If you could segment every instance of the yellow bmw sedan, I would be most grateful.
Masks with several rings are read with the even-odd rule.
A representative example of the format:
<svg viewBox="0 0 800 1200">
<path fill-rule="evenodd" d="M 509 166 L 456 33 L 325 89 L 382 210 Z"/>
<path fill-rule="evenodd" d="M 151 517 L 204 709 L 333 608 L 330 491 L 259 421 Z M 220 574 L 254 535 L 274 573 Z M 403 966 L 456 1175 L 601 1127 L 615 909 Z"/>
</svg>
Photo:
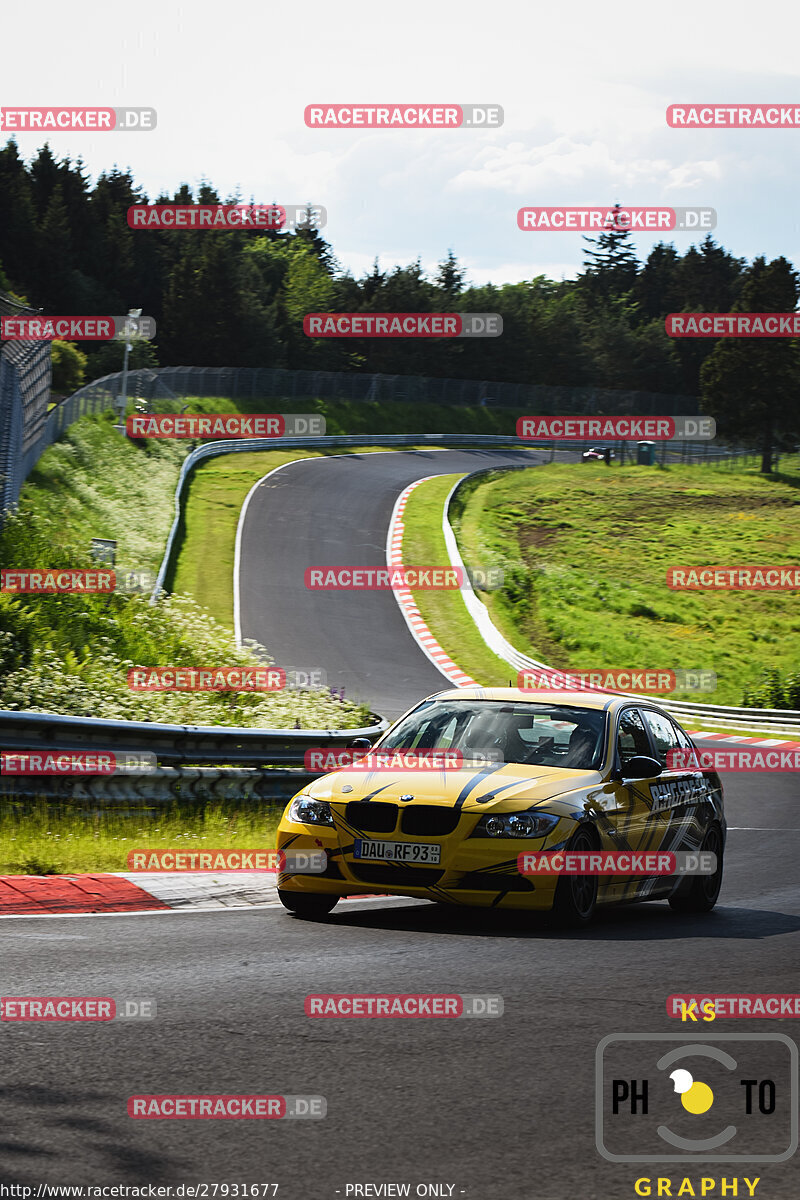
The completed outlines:
<svg viewBox="0 0 800 1200">
<path fill-rule="evenodd" d="M 353 765 L 318 778 L 293 798 L 280 821 L 277 849 L 317 853 L 288 856 L 278 877 L 278 894 L 285 907 L 301 917 L 322 918 L 343 896 L 391 893 L 455 905 L 552 911 L 562 924 L 582 925 L 590 921 L 598 905 L 666 899 L 679 912 L 708 912 L 715 904 L 721 887 L 726 829 L 721 781 L 715 772 L 699 766 L 691 739 L 672 717 L 650 701 L 596 692 L 524 692 L 513 688 L 448 690 L 425 699 L 399 719 L 373 746 L 360 742 Z M 682 863 L 706 861 L 705 873 L 665 873 L 678 856 Z M 298 870 L 296 865 L 314 859 L 315 873 Z"/>
</svg>

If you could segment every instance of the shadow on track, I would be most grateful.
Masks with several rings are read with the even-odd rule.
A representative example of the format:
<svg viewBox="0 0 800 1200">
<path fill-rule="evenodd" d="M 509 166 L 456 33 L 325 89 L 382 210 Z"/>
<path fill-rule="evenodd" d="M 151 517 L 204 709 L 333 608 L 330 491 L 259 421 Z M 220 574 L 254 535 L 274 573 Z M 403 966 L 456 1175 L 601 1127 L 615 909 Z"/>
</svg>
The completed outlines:
<svg viewBox="0 0 800 1200">
<path fill-rule="evenodd" d="M 724 905 L 707 914 L 692 916 L 674 913 L 664 901 L 599 910 L 592 924 L 584 929 L 560 929 L 552 925 L 545 914 L 452 907 L 424 902 L 358 911 L 340 907 L 324 920 L 325 924 L 365 929 L 479 937 L 610 942 L 682 940 L 691 938 L 759 940 L 773 936 L 780 936 L 800 930 L 800 916 L 776 911 Z"/>
</svg>

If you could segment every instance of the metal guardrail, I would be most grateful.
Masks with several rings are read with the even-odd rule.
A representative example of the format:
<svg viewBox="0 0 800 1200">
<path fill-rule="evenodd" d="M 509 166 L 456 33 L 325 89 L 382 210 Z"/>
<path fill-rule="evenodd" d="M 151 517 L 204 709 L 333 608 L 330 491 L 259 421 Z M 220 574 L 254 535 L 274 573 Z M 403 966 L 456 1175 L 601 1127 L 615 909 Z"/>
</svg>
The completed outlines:
<svg viewBox="0 0 800 1200">
<path fill-rule="evenodd" d="M 215 726 L 191 726 L 10 711 L 0 711 L 0 746 L 4 750 L 78 751 L 92 750 L 153 752 L 160 763 L 289 766 L 302 766 L 304 751 L 319 746 L 343 747 L 356 737 L 375 738 L 389 726 L 387 720 L 376 717 L 375 723 L 365 728 L 305 730 L 268 729 Z"/>
<path fill-rule="evenodd" d="M 345 747 L 356 737 L 377 738 L 388 726 L 387 720 L 376 717 L 372 726 L 340 730 L 294 730 L 188 726 L 8 711 L 0 711 L 0 746 L 3 750 L 74 751 L 153 752 L 160 765 L 153 771 L 115 775 L 81 776 L 27 776 L 0 774 L 0 798 L 7 800 L 42 797 L 52 800 L 161 804 L 166 802 L 224 800 L 286 800 L 324 772 L 308 770 L 304 764 L 304 751 L 318 747 Z"/>
</svg>

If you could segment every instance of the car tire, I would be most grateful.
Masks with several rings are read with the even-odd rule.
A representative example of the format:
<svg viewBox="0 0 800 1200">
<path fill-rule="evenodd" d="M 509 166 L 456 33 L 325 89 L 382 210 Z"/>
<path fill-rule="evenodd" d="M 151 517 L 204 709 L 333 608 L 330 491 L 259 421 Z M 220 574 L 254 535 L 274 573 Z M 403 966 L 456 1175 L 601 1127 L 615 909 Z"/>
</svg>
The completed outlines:
<svg viewBox="0 0 800 1200">
<path fill-rule="evenodd" d="M 278 897 L 284 907 L 299 917 L 312 920 L 321 918 L 329 914 L 338 902 L 341 897 L 335 895 L 294 892 L 278 889 Z"/>
<path fill-rule="evenodd" d="M 580 928 L 589 924 L 595 914 L 598 890 L 598 876 L 586 876 L 562 875 L 557 883 L 552 910 L 552 916 L 555 924 L 561 927 Z M 592 852 L 598 849 L 596 838 L 588 828 L 579 828 L 566 847 L 566 852 Z"/>
<path fill-rule="evenodd" d="M 685 892 L 677 892 L 667 900 L 673 910 L 680 913 L 702 913 L 712 911 L 717 901 L 722 884 L 724 850 L 721 828 L 714 823 L 707 831 L 700 850 L 714 852 L 717 856 L 717 869 L 713 875 L 707 876 L 699 875 L 692 878 L 690 885 Z"/>
</svg>

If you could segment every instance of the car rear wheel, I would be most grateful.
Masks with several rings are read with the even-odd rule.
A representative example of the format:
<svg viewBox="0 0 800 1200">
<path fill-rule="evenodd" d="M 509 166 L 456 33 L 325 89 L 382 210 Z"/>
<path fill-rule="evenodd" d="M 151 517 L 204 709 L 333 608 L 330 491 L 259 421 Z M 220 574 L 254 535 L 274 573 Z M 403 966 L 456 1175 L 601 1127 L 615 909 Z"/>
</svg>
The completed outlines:
<svg viewBox="0 0 800 1200">
<path fill-rule="evenodd" d="M 718 825 L 712 825 L 707 832 L 701 847 L 701 852 L 714 852 L 717 859 L 717 870 L 711 875 L 699 875 L 692 878 L 690 885 L 685 892 L 678 892 L 669 898 L 669 904 L 675 911 L 685 913 L 701 913 L 711 911 L 716 904 L 721 887 L 723 871 L 723 849 L 722 834 Z"/>
<path fill-rule="evenodd" d="M 566 927 L 581 927 L 589 924 L 595 914 L 598 890 L 598 876 L 562 875 L 556 887 L 552 912 L 554 920 L 558 925 Z M 597 844 L 591 832 L 586 829 L 579 829 L 566 847 L 567 852 L 591 852 L 597 850 Z"/>
<path fill-rule="evenodd" d="M 309 919 L 319 919 L 330 913 L 341 897 L 335 895 L 294 892 L 278 889 L 278 897 L 285 908 L 293 912 L 299 917 Z"/>
</svg>

